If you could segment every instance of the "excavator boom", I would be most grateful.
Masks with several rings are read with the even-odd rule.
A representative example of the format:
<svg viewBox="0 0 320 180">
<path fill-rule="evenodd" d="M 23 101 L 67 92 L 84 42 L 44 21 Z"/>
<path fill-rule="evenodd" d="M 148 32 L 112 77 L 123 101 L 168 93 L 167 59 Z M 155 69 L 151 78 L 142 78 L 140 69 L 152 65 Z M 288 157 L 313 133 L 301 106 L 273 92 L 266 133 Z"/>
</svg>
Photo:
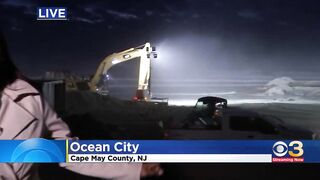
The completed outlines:
<svg viewBox="0 0 320 180">
<path fill-rule="evenodd" d="M 96 71 L 93 77 L 89 83 L 89 87 L 91 91 L 100 93 L 107 94 L 108 92 L 104 86 L 103 80 L 108 77 L 108 72 L 110 68 L 117 64 L 137 58 L 140 58 L 138 87 L 137 91 L 137 95 L 141 96 L 140 94 L 149 89 L 149 82 L 151 66 L 151 58 L 156 57 L 155 48 L 151 47 L 150 43 L 146 43 L 146 44 L 139 46 L 135 48 L 131 48 L 117 53 L 112 54 L 108 56 L 101 62 Z M 144 94 L 143 97 L 139 97 L 139 99 L 144 98 Z"/>
</svg>

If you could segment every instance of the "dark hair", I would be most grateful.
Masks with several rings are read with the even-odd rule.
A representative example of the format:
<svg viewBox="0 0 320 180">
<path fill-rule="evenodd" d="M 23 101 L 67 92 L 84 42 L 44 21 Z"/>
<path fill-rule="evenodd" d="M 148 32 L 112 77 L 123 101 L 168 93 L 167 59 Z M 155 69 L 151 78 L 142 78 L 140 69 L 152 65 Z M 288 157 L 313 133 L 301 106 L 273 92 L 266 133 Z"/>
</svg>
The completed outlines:
<svg viewBox="0 0 320 180">
<path fill-rule="evenodd" d="M 4 37 L 2 33 L 0 31 L 0 91 L 1 91 L 8 85 L 12 83 L 16 80 L 18 75 L 17 74 L 18 70 L 17 69 L 13 62 L 12 62 L 8 51 L 6 42 Z"/>
</svg>

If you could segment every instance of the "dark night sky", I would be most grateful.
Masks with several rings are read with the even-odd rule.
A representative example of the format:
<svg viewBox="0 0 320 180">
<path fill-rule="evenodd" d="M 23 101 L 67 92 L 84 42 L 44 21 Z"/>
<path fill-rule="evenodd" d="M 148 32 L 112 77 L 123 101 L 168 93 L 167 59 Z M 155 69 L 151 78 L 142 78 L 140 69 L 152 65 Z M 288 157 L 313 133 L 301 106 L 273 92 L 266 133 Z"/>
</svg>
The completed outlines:
<svg viewBox="0 0 320 180">
<path fill-rule="evenodd" d="M 170 60 L 172 64 L 164 66 L 159 66 L 158 72 L 167 70 L 169 76 L 175 68 L 202 75 L 209 76 L 212 71 L 237 71 L 266 73 L 277 72 L 318 73 L 320 65 L 320 0 L 236 0 L 232 1 L 214 0 L 77 0 L 54 1 L 0 0 L 0 25 L 8 39 L 10 50 L 14 60 L 21 70 L 30 76 L 40 74 L 47 70 L 64 70 L 84 74 L 90 74 L 94 72 L 98 64 L 106 55 L 150 41 L 166 51 L 162 57 L 159 51 L 159 60 L 166 61 Z M 36 8 L 44 6 L 60 6 L 68 8 L 69 21 L 36 21 Z M 192 68 L 197 67 L 198 71 Z"/>
</svg>

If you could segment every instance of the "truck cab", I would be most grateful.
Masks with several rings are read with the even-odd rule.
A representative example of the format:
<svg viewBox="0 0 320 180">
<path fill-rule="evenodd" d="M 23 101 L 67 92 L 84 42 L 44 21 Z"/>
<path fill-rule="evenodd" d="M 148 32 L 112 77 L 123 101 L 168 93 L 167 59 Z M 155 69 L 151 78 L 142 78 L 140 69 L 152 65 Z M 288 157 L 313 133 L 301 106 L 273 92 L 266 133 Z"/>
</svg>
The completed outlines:
<svg viewBox="0 0 320 180">
<path fill-rule="evenodd" d="M 314 139 L 313 132 L 286 124 L 284 124 L 282 120 L 274 116 L 260 114 L 256 112 L 243 109 L 239 107 L 227 107 L 227 100 L 222 98 L 212 97 L 204 97 L 199 99 L 194 108 L 193 112 L 178 127 L 172 127 L 167 129 L 166 136 L 169 139 L 238 139 L 310 139 Z"/>
<path fill-rule="evenodd" d="M 191 126 L 193 126 L 192 125 L 201 127 L 201 126 L 214 129 L 221 129 L 222 124 L 222 120 L 224 112 L 227 107 L 227 100 L 223 98 L 208 96 L 206 97 L 199 98 L 196 104 L 192 113 L 189 117 L 188 120 Z"/>
</svg>

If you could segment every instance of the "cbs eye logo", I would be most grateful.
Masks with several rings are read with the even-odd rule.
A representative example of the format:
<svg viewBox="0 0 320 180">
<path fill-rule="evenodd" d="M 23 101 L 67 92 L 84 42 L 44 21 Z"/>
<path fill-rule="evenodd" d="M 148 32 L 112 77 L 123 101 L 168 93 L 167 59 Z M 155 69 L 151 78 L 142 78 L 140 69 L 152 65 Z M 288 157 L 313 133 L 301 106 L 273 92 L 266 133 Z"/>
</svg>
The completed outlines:
<svg viewBox="0 0 320 180">
<path fill-rule="evenodd" d="M 11 162 L 63 162 L 65 161 L 65 157 L 64 155 L 58 147 L 57 145 L 48 140 L 39 138 L 33 138 L 35 139 L 31 139 L 24 141 L 17 146 L 13 152 L 11 158 Z"/>
<path fill-rule="evenodd" d="M 282 157 L 286 155 L 288 152 L 289 156 L 297 158 L 297 157 L 301 157 L 304 153 L 303 147 L 303 143 L 300 141 L 291 141 L 288 145 L 284 142 L 283 141 L 279 141 L 274 144 L 272 149 L 274 154 L 278 157 Z M 293 150 L 290 149 L 294 148 L 293 149 Z"/>
</svg>

